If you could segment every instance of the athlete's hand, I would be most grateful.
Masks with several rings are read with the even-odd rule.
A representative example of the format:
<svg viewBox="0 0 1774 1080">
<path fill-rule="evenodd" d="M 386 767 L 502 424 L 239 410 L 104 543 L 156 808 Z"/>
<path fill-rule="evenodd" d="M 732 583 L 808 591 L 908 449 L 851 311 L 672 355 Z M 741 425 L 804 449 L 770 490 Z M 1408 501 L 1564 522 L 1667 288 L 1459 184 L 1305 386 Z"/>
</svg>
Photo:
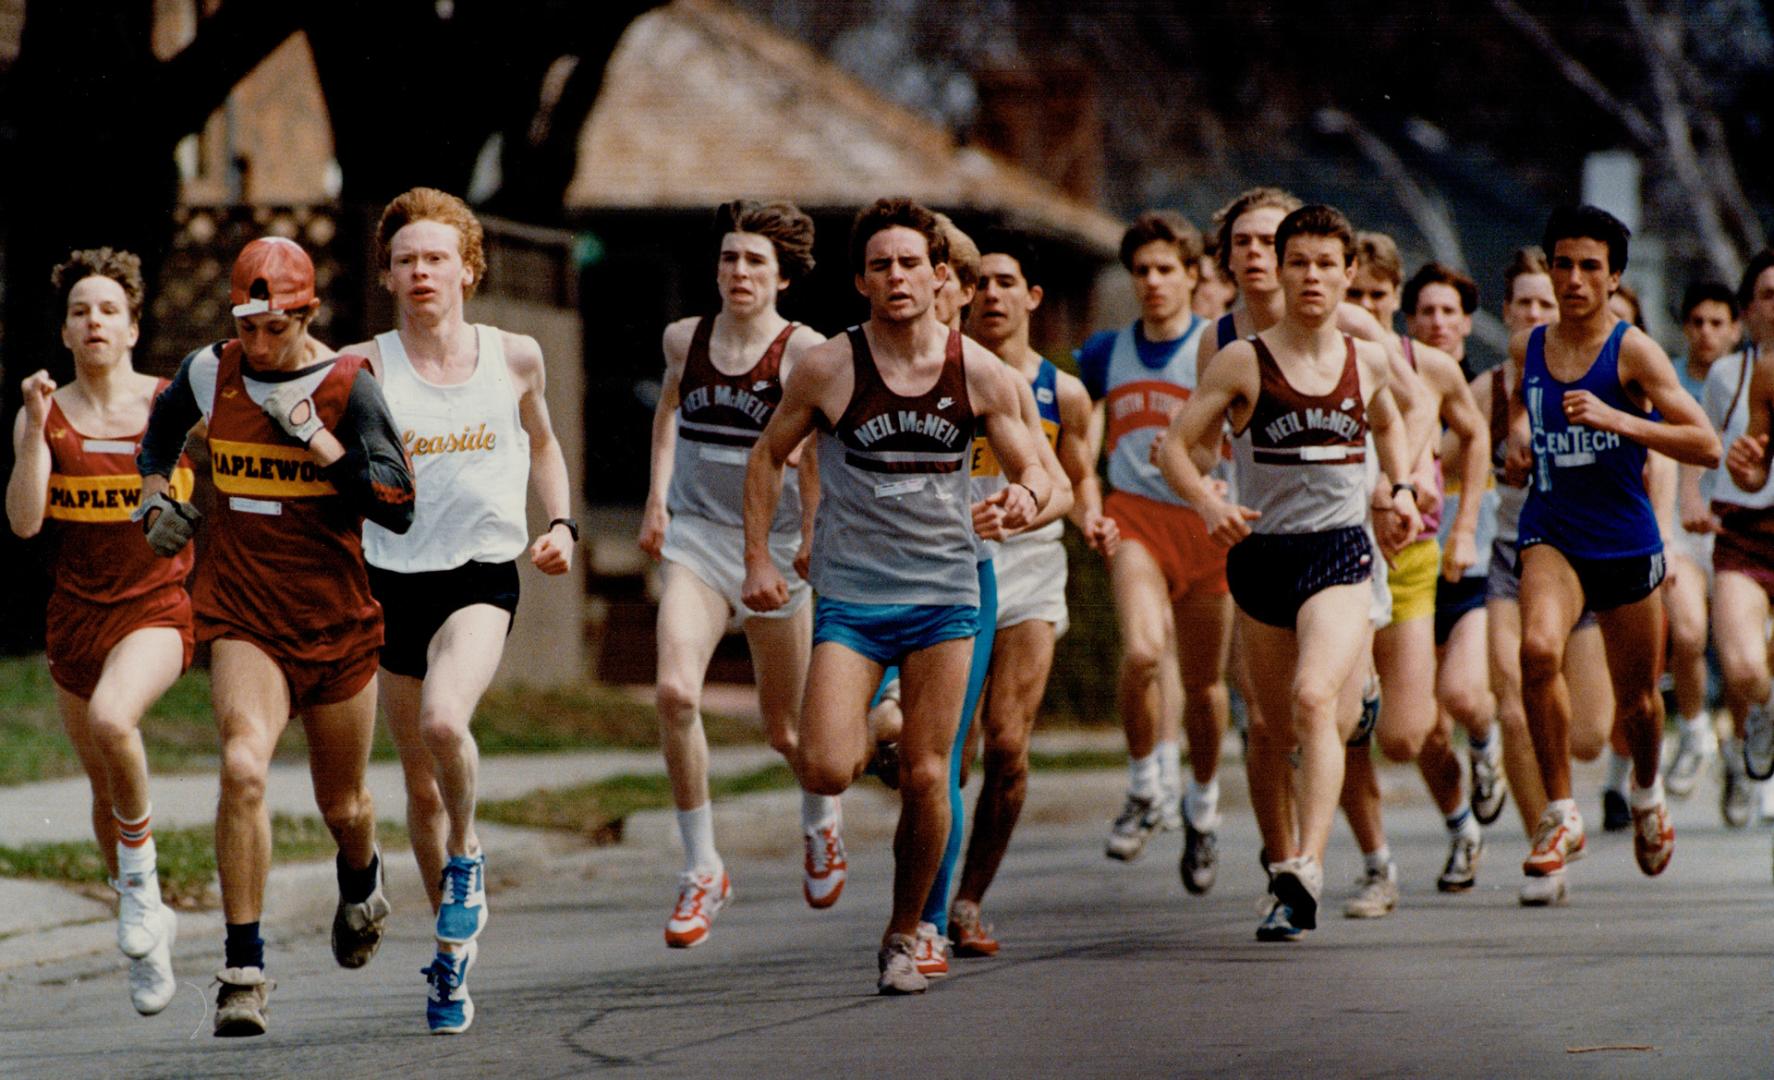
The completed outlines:
<svg viewBox="0 0 1774 1080">
<path fill-rule="evenodd" d="M 52 396 L 58 385 L 46 370 L 39 370 L 26 378 L 20 385 L 21 403 L 29 430 L 40 433 L 46 427 L 50 410 Z"/>
<path fill-rule="evenodd" d="M 997 497 L 1004 493 L 1000 491 L 991 497 L 974 503 L 971 508 L 973 529 L 978 536 L 985 540 L 1000 541 L 1007 539 L 1009 534 L 1003 526 L 1005 515 L 1002 505 L 1002 499 Z"/>
<path fill-rule="evenodd" d="M 1725 462 L 1727 470 L 1738 487 L 1747 492 L 1759 491 L 1766 485 L 1769 471 L 1767 463 L 1768 436 L 1750 436 L 1746 434 L 1737 438 L 1730 447 Z"/>
<path fill-rule="evenodd" d="M 177 501 L 162 492 L 157 492 L 143 500 L 131 514 L 131 520 L 142 524 L 150 547 L 160 556 L 169 558 L 178 554 L 193 537 L 203 515 L 193 504 Z"/>
<path fill-rule="evenodd" d="M 543 573 L 552 576 L 565 574 L 570 571 L 575 544 L 571 532 L 566 525 L 555 525 L 546 533 L 536 539 L 530 550 L 530 556 L 534 565 Z"/>
<path fill-rule="evenodd" d="M 1119 546 L 1121 540 L 1118 522 L 1099 513 L 1090 513 L 1085 516 L 1082 530 L 1084 538 L 1088 546 L 1106 558 L 1111 558 Z"/>
<path fill-rule="evenodd" d="M 1423 515 L 1441 510 L 1445 497 L 1436 470 L 1434 457 L 1426 457 L 1412 475 L 1412 481 L 1416 488 L 1416 501 L 1419 510 Z"/>
<path fill-rule="evenodd" d="M 1013 482 L 1000 491 L 987 498 L 984 502 L 993 503 L 1002 508 L 1002 528 L 1005 533 L 1015 533 L 1024 529 L 1035 519 L 1039 509 L 1029 488 L 1022 484 Z"/>
<path fill-rule="evenodd" d="M 1374 539 L 1382 557 L 1390 568 L 1396 566 L 1395 557 L 1409 542 L 1405 525 L 1394 511 L 1390 501 L 1370 505 L 1370 510 Z"/>
<path fill-rule="evenodd" d="M 654 504 L 650 500 L 644 509 L 642 523 L 637 542 L 640 549 L 647 555 L 656 560 L 661 558 L 663 542 L 669 520 L 669 514 L 663 503 Z"/>
<path fill-rule="evenodd" d="M 742 588 L 741 599 L 745 606 L 751 610 L 762 613 L 776 610 L 786 606 L 789 600 L 788 585 L 773 563 L 767 561 L 757 566 L 748 565 Z"/>
<path fill-rule="evenodd" d="M 1591 392 L 1584 390 L 1566 391 L 1563 397 L 1563 407 L 1567 423 L 1578 424 L 1597 430 L 1619 432 L 1624 415 L 1621 411 L 1605 404 Z"/>
<path fill-rule="evenodd" d="M 1229 548 L 1251 534 L 1250 522 L 1258 519 L 1262 515 L 1258 511 L 1228 502 L 1216 496 L 1208 503 L 1196 508 L 1214 541 Z"/>
<path fill-rule="evenodd" d="M 1681 525 L 1684 531 L 1701 534 L 1718 533 L 1722 527 L 1720 520 L 1711 512 L 1710 508 L 1703 500 L 1691 498 L 1685 491 L 1680 501 Z"/>
<path fill-rule="evenodd" d="M 1395 492 L 1392 498 L 1392 510 L 1404 527 L 1404 535 L 1403 544 L 1407 545 L 1417 539 L 1422 534 L 1422 522 L 1414 494 L 1406 490 Z"/>
<path fill-rule="evenodd" d="M 1512 430 L 1507 440 L 1504 461 L 1504 482 L 1513 487 L 1522 487 L 1527 485 L 1533 471 L 1533 453 L 1530 441 Z"/>
<path fill-rule="evenodd" d="M 1476 545 L 1474 536 L 1470 533 L 1457 530 L 1450 533 L 1447 546 L 1443 553 L 1442 562 L 1442 578 L 1451 584 L 1457 583 L 1476 562 Z"/>
<path fill-rule="evenodd" d="M 288 435 L 305 445 L 324 427 L 309 390 L 296 381 L 279 385 L 267 395 L 262 408 Z"/>
</svg>

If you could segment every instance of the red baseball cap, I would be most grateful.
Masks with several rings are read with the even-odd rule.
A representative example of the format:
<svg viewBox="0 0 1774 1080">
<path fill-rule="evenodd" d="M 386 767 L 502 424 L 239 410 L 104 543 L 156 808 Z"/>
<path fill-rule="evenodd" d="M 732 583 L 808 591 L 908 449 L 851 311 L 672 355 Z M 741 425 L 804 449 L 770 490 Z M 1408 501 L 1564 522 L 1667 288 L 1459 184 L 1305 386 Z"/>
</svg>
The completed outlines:
<svg viewBox="0 0 1774 1080">
<path fill-rule="evenodd" d="M 237 318 L 266 313 L 282 314 L 308 308 L 316 302 L 314 268 L 310 258 L 300 245 L 288 239 L 274 236 L 255 239 L 241 251 L 232 268 L 230 295 L 233 316 Z"/>
</svg>

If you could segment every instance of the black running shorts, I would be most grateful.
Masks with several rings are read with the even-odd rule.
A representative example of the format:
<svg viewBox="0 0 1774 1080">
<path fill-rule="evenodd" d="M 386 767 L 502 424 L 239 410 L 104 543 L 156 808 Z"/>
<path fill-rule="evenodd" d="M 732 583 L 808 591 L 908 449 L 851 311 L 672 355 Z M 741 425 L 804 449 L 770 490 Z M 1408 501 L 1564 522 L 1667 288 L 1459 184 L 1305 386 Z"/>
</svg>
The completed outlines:
<svg viewBox="0 0 1774 1080">
<path fill-rule="evenodd" d="M 516 562 L 486 563 L 471 561 L 453 569 L 431 572 L 403 573 L 367 567 L 371 592 L 384 608 L 385 640 L 380 653 L 381 666 L 391 673 L 423 679 L 428 671 L 428 645 L 447 619 L 458 610 L 477 604 L 493 605 L 515 616 L 520 588 Z"/>
<path fill-rule="evenodd" d="M 1330 587 L 1367 581 L 1371 577 L 1374 549 L 1364 528 L 1356 526 L 1321 532 L 1297 534 L 1252 534 L 1230 549 L 1227 561 L 1227 578 L 1233 598 L 1241 610 L 1255 620 L 1278 628 L 1295 629 L 1298 611 L 1311 596 Z"/>
</svg>

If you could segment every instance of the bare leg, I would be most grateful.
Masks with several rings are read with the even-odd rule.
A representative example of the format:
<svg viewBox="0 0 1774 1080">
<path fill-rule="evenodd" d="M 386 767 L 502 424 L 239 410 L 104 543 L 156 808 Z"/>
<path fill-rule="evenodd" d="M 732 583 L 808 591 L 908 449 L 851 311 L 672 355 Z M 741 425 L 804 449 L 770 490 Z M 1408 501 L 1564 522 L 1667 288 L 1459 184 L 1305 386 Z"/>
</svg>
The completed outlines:
<svg viewBox="0 0 1774 1080">
<path fill-rule="evenodd" d="M 1233 625 L 1234 605 L 1228 593 L 1213 595 L 1197 592 L 1187 595 L 1173 606 L 1174 633 L 1178 640 L 1188 643 L 1186 648 L 1171 654 L 1178 657 L 1183 691 L 1182 724 L 1188 736 L 1191 769 L 1196 782 L 1204 785 L 1215 778 L 1229 716 L 1229 699 L 1225 678 Z"/>
<path fill-rule="evenodd" d="M 1627 742 L 1633 762 L 1634 781 L 1640 789 L 1649 788 L 1658 778 L 1662 744 L 1663 704 L 1656 690 L 1658 664 L 1665 647 L 1662 589 L 1658 589 L 1640 601 L 1597 614 L 1608 656 L 1608 668 L 1613 682 L 1620 730 Z"/>
<path fill-rule="evenodd" d="M 225 922 L 234 924 L 258 922 L 262 911 L 264 887 L 270 864 L 271 845 L 270 822 L 264 799 L 269 762 L 290 714 L 288 687 L 281 670 L 267 654 L 248 642 L 221 639 L 212 645 L 212 699 L 221 741 L 221 789 L 216 821 L 216 848 Z"/>
<path fill-rule="evenodd" d="M 375 853 L 375 813 L 373 800 L 364 780 L 373 737 L 377 689 L 374 677 L 357 693 L 345 701 L 307 708 L 303 721 L 309 747 L 311 777 L 317 806 L 348 867 L 361 870 L 370 866 Z"/>
<path fill-rule="evenodd" d="M 801 706 L 810 660 L 812 603 L 805 603 L 793 616 L 776 619 L 750 618 L 743 625 L 752 659 L 762 717 L 770 745 L 792 764 L 796 750 Z"/>
<path fill-rule="evenodd" d="M 438 783 L 433 761 L 420 735 L 421 679 L 392 673 L 384 668 L 378 671 L 379 695 L 400 758 L 406 794 L 406 819 L 410 843 L 433 912 L 441 904 L 441 874 L 447 858 L 445 844 L 450 819 Z"/>
<path fill-rule="evenodd" d="M 1771 688 L 1767 626 L 1771 607 L 1766 592 L 1752 579 L 1741 573 L 1725 572 L 1717 575 L 1714 588 L 1714 637 L 1725 681 L 1725 701 L 1732 714 L 1735 735 L 1743 735 L 1743 721 L 1750 708 L 1767 701 Z"/>
<path fill-rule="evenodd" d="M 1702 714 L 1706 705 L 1706 677 L 1705 650 L 1707 643 L 1707 580 L 1704 570 L 1687 555 L 1671 554 L 1669 560 L 1674 579 L 1662 590 L 1668 616 L 1670 668 L 1674 683 L 1676 707 L 1681 718 L 1685 719 Z"/>
<path fill-rule="evenodd" d="M 1565 645 L 1581 611 L 1583 594 L 1576 573 L 1560 552 L 1543 543 L 1522 550 L 1521 617 L 1522 625 L 1521 666 L 1527 722 L 1547 799 L 1562 800 L 1571 798 L 1570 742 L 1571 698 L 1563 672 Z"/>
<path fill-rule="evenodd" d="M 677 810 L 691 811 L 708 803 L 708 747 L 700 715 L 700 698 L 708 664 L 724 633 L 729 610 L 723 597 L 683 566 L 667 561 L 662 566 L 665 584 L 657 616 L 658 665 L 656 681 L 656 700 L 662 744 Z"/>
<path fill-rule="evenodd" d="M 1118 688 L 1118 699 L 1131 759 L 1149 757 L 1162 734 L 1164 706 L 1160 668 L 1171 639 L 1168 587 L 1161 569 L 1151 554 L 1137 542 L 1123 542 L 1110 563 L 1111 580 L 1123 649 Z M 1177 721 L 1170 721 L 1173 732 Z"/>
<path fill-rule="evenodd" d="M 913 936 L 942 859 L 949 826 L 949 760 L 965 694 L 973 643 L 970 637 L 944 642 L 908 655 L 902 667 L 902 703 L 905 719 L 900 745 L 902 810 L 894 842 L 895 865 L 892 915 L 883 936 L 883 945 L 892 934 Z M 864 688 L 863 701 L 872 685 Z"/>
<path fill-rule="evenodd" d="M 998 630 L 984 718 L 985 738 L 984 775 L 956 900 L 979 903 L 995 877 L 1026 798 L 1029 740 L 1049 674 L 1054 648 L 1054 625 L 1038 619 Z"/>
</svg>

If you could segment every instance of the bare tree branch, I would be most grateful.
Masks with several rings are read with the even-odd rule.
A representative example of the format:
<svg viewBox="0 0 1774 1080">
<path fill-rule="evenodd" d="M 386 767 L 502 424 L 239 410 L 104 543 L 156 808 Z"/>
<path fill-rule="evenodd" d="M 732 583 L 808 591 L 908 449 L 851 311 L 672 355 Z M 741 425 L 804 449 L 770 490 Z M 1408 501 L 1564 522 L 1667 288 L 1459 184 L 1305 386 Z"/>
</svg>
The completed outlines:
<svg viewBox="0 0 1774 1080">
<path fill-rule="evenodd" d="M 1539 20 L 1513 0 L 1491 0 L 1492 6 L 1504 20 L 1514 27 L 1554 65 L 1563 77 L 1601 109 L 1616 118 L 1642 149 L 1655 152 L 1663 149 L 1663 137 L 1656 126 L 1639 109 L 1615 95 L 1585 66 L 1567 52 Z"/>
<path fill-rule="evenodd" d="M 1317 113 L 1316 122 L 1321 131 L 1346 134 L 1394 193 L 1399 203 L 1428 242 L 1435 260 L 1464 270 L 1467 264 L 1457 229 L 1447 211 L 1445 200 L 1425 189 L 1397 153 L 1381 138 L 1366 128 L 1352 115 L 1336 108 L 1326 108 Z"/>
</svg>

